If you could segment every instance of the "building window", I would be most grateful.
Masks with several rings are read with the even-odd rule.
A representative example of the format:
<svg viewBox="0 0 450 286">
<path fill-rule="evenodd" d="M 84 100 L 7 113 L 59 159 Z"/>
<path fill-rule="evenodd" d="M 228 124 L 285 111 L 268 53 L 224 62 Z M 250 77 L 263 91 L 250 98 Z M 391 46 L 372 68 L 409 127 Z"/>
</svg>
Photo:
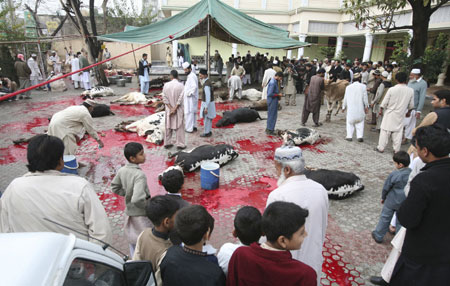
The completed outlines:
<svg viewBox="0 0 450 286">
<path fill-rule="evenodd" d="M 317 44 L 318 42 L 318 37 L 314 36 L 308 36 L 305 41 L 305 42 L 313 44 Z"/>
<path fill-rule="evenodd" d="M 308 32 L 313 33 L 331 33 L 335 34 L 337 33 L 338 23 L 323 22 L 309 21 L 308 30 Z"/>
<path fill-rule="evenodd" d="M 329 37 L 328 40 L 328 46 L 331 47 L 335 47 L 337 42 L 337 38 L 335 37 Z"/>
</svg>

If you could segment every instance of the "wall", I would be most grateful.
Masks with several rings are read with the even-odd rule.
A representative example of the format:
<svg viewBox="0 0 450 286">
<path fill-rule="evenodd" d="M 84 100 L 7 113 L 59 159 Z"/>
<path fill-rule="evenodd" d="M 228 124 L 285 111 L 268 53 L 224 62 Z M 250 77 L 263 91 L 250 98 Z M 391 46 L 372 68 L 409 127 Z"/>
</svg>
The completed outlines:
<svg viewBox="0 0 450 286">
<path fill-rule="evenodd" d="M 80 51 L 83 48 L 87 49 L 86 45 L 82 39 L 76 39 L 78 40 L 62 41 L 56 41 L 52 43 L 52 50 L 56 50 L 59 56 L 60 56 L 61 60 L 65 60 L 65 52 L 64 47 L 72 46 L 73 51 L 76 52 Z M 105 43 L 106 47 L 111 52 L 112 56 L 115 56 L 126 52 L 132 50 L 132 45 L 127 43 L 108 42 Z M 119 68 L 132 69 L 136 68 L 136 63 L 134 58 L 133 53 L 131 53 L 112 61 L 114 62 L 112 63 Z M 151 47 L 147 47 L 143 49 L 135 52 L 137 63 L 141 57 L 143 53 L 147 53 L 150 61 L 152 60 L 151 53 Z M 144 46 L 139 44 L 133 44 L 134 48 Z"/>
</svg>

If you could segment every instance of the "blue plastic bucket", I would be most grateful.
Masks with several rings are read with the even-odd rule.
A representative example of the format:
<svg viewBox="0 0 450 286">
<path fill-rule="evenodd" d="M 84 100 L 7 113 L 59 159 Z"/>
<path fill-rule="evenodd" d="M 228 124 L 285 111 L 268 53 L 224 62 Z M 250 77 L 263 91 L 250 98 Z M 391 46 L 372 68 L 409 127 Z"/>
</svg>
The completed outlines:
<svg viewBox="0 0 450 286">
<path fill-rule="evenodd" d="M 78 174 L 77 170 L 78 168 L 78 164 L 74 155 L 65 155 L 63 156 L 64 164 L 64 168 L 60 171 L 62 172 L 72 174 Z"/>
<path fill-rule="evenodd" d="M 201 184 L 201 188 L 207 190 L 213 190 L 218 188 L 219 186 L 220 169 L 220 165 L 216 163 L 212 162 L 206 162 L 201 164 L 201 170 L 200 174 Z"/>
</svg>

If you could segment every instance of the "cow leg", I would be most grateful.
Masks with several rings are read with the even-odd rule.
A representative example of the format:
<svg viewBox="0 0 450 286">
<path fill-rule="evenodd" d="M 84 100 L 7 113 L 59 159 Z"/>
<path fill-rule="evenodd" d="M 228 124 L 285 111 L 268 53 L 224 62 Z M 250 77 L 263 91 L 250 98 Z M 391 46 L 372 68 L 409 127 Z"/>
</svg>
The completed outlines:
<svg viewBox="0 0 450 286">
<path fill-rule="evenodd" d="M 337 116 L 337 115 L 341 109 L 342 107 L 342 100 L 339 100 L 337 103 L 337 110 L 335 116 Z"/>
<path fill-rule="evenodd" d="M 331 114 L 333 109 L 333 102 L 332 102 L 329 100 L 327 100 L 327 109 L 326 122 L 330 122 L 331 118 Z"/>
</svg>

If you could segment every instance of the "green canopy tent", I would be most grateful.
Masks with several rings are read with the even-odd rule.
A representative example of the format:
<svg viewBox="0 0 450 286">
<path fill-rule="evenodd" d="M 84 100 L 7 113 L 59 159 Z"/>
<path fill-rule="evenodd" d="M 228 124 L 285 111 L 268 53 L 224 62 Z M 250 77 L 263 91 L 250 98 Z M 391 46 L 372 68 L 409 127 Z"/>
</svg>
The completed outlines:
<svg viewBox="0 0 450 286">
<path fill-rule="evenodd" d="M 183 39 L 203 36 L 207 35 L 207 52 L 209 55 L 210 41 L 210 36 L 226 42 L 249 45 L 261 48 L 270 49 L 293 49 L 306 46 L 309 44 L 289 38 L 289 32 L 251 17 L 229 6 L 218 0 L 203 0 L 195 5 L 180 13 L 156 23 L 123 32 L 99 36 L 99 40 L 109 41 L 148 44 L 163 39 L 160 43 L 165 43 L 177 39 Z M 209 68 L 209 57 L 207 57 L 207 65 Z"/>
</svg>

